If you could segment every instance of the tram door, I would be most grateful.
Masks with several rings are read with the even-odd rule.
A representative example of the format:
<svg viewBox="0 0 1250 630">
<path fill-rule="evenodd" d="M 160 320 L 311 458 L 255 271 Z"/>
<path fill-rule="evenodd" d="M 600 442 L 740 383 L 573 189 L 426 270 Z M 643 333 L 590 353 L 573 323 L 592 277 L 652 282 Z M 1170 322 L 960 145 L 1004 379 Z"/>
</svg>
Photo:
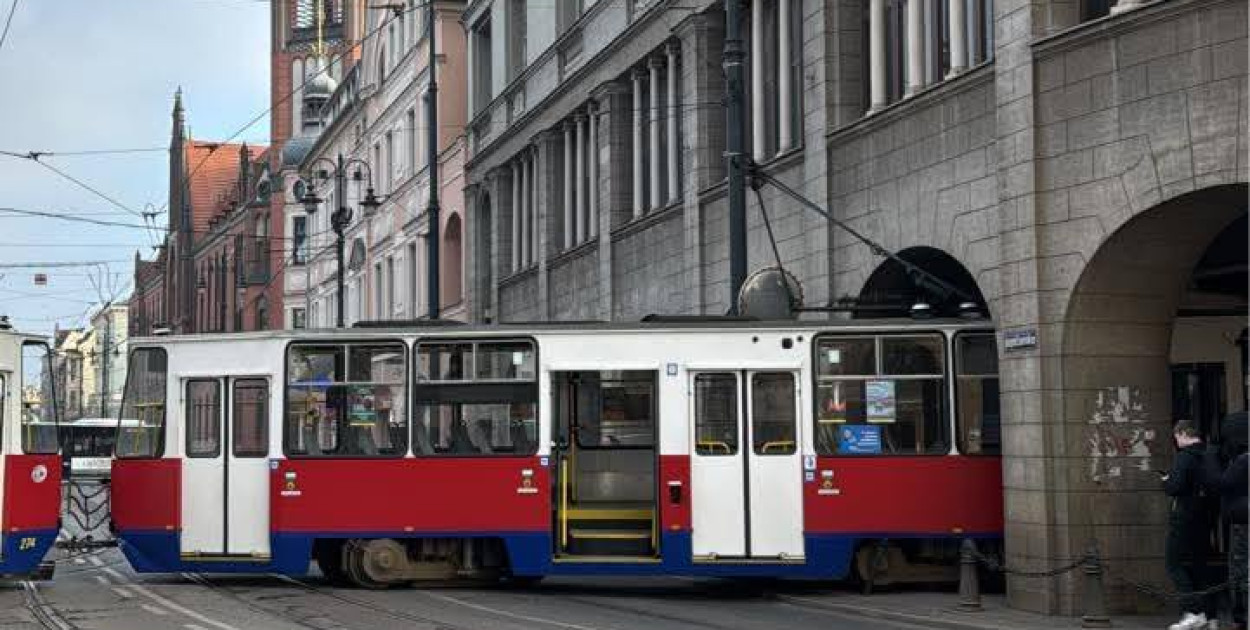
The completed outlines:
<svg viewBox="0 0 1250 630">
<path fill-rule="evenodd" d="M 179 551 L 185 556 L 226 556 L 264 559 L 270 556 L 268 510 L 269 485 L 267 464 L 268 440 L 269 382 L 262 378 L 192 378 L 183 382 L 183 406 L 186 456 L 183 469 L 182 494 L 183 526 Z"/>
<path fill-rule="evenodd" d="M 799 445 L 799 373 L 788 371 L 695 372 L 691 377 L 693 444 L 691 471 L 692 549 L 695 559 L 741 558 L 797 560 L 804 556 L 802 521 L 802 466 Z"/>
</svg>

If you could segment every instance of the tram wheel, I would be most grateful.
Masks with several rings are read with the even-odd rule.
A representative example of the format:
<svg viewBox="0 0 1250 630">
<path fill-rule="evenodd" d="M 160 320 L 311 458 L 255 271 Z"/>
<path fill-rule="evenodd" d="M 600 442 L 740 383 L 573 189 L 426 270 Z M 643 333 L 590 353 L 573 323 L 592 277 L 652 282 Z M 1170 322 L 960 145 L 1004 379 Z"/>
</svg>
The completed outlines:
<svg viewBox="0 0 1250 630">
<path fill-rule="evenodd" d="M 348 540 L 344 547 L 343 562 L 344 571 L 349 581 L 357 587 L 374 590 L 388 589 L 391 585 L 371 578 L 365 568 L 366 545 L 371 541 L 358 539 Z"/>
<path fill-rule="evenodd" d="M 344 569 L 344 542 L 336 540 L 319 540 L 314 544 L 313 555 L 323 576 L 332 584 L 341 586 L 351 582 Z"/>
</svg>

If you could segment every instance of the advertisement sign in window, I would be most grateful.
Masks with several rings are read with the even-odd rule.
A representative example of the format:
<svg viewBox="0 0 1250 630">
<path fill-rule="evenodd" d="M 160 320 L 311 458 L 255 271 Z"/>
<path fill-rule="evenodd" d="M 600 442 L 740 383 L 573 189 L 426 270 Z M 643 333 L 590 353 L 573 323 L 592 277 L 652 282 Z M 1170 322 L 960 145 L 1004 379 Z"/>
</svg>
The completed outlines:
<svg viewBox="0 0 1250 630">
<path fill-rule="evenodd" d="M 866 391 L 866 411 L 867 421 L 871 423 L 894 423 L 896 418 L 896 406 L 895 383 L 891 380 L 870 380 L 865 383 Z"/>
<path fill-rule="evenodd" d="M 881 427 L 870 425 L 844 425 L 838 429 L 839 433 L 839 454 L 880 454 L 882 445 L 881 438 Z"/>
</svg>

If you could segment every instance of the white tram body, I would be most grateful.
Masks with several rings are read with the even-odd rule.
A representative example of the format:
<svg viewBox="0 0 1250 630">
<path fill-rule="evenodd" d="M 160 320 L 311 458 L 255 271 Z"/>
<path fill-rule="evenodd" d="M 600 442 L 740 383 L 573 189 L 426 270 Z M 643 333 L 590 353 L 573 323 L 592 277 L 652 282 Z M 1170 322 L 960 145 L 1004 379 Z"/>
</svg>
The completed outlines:
<svg viewBox="0 0 1250 630">
<path fill-rule="evenodd" d="M 137 571 L 306 572 L 313 558 L 325 573 L 368 586 L 424 579 L 490 575 L 530 578 L 553 574 L 664 574 L 827 578 L 845 576 L 862 550 L 896 542 L 910 552 L 968 536 L 1001 537 L 1002 511 L 997 435 L 997 374 L 993 332 L 984 321 L 860 321 L 835 324 L 684 320 L 627 325 L 448 326 L 281 332 L 134 340 L 113 476 L 113 520 L 124 551 Z"/>
</svg>

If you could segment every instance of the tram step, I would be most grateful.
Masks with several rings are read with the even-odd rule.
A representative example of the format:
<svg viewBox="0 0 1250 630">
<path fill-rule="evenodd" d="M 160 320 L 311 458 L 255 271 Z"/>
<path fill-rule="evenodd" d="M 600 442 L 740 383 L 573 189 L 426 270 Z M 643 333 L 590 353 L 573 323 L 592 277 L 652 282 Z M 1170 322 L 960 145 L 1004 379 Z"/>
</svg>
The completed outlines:
<svg viewBox="0 0 1250 630">
<path fill-rule="evenodd" d="M 571 528 L 569 531 L 570 536 L 576 539 L 593 540 L 649 540 L 652 536 L 652 532 L 645 530 L 611 529 L 577 528 Z"/>
</svg>

